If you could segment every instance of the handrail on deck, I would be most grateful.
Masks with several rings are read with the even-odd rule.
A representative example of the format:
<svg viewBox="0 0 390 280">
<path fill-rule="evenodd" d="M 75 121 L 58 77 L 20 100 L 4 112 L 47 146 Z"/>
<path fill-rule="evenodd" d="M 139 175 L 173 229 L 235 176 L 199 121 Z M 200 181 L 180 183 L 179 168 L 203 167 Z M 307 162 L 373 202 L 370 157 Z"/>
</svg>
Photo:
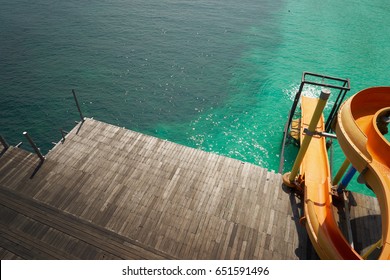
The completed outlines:
<svg viewBox="0 0 390 280">
<path fill-rule="evenodd" d="M 43 156 L 40 150 L 36 145 L 35 143 L 27 132 L 25 132 L 27 131 L 23 132 L 23 134 L 26 138 L 35 152 L 39 158 L 42 164 L 45 160 L 45 156 Z"/>
<path fill-rule="evenodd" d="M 4 150 L 7 150 L 9 147 L 9 145 L 5 139 L 0 135 L 0 142 L 3 146 Z"/>
</svg>

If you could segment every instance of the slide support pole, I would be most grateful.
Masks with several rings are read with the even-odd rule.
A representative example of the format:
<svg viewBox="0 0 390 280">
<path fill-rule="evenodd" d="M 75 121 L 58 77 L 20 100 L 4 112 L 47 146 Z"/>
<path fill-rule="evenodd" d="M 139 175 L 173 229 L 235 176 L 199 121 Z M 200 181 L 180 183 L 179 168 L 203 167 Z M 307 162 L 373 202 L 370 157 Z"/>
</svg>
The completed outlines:
<svg viewBox="0 0 390 280">
<path fill-rule="evenodd" d="M 302 142 L 301 147 L 299 151 L 288 179 L 289 179 L 290 183 L 293 183 L 298 174 L 300 166 L 302 162 L 305 155 L 314 133 L 323 111 L 328 100 L 330 95 L 330 90 L 326 88 L 323 88 L 320 95 L 318 102 L 311 120 L 308 128 L 308 132 L 305 136 Z"/>
</svg>

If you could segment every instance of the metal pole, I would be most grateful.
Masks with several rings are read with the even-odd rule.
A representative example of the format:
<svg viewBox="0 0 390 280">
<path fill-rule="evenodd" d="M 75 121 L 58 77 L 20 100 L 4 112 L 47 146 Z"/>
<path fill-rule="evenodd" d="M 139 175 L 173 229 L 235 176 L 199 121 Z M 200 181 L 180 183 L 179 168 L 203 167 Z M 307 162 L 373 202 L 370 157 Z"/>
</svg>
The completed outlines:
<svg viewBox="0 0 390 280">
<path fill-rule="evenodd" d="M 337 173 L 332 182 L 332 185 L 338 185 L 339 182 L 346 171 L 350 163 L 348 159 L 345 159 L 345 160 L 342 165 L 339 169 Z"/>
<path fill-rule="evenodd" d="M 320 132 L 319 135 L 323 137 L 335 139 L 337 139 L 337 136 L 335 134 L 324 132 Z"/>
<path fill-rule="evenodd" d="M 9 145 L 4 138 L 0 135 L 0 141 L 4 148 L 4 150 L 7 150 L 9 147 Z"/>
<path fill-rule="evenodd" d="M 41 161 L 42 163 L 45 159 L 45 158 L 42 154 L 39 149 L 33 141 L 27 132 L 23 132 L 23 134 L 27 139 L 34 150 L 36 154 L 37 154 Z"/>
<path fill-rule="evenodd" d="M 347 172 L 344 176 L 340 184 L 338 184 L 337 191 L 338 194 L 341 194 L 346 188 L 352 179 L 355 174 L 357 170 L 352 166 L 350 166 Z"/>
<path fill-rule="evenodd" d="M 289 113 L 289 117 L 286 126 L 289 127 L 291 123 L 294 116 L 295 111 L 299 101 L 304 85 L 304 82 L 301 82 L 299 89 L 295 96 L 294 100 L 293 105 Z"/>
<path fill-rule="evenodd" d="M 80 115 L 81 121 L 82 122 L 84 122 L 84 117 L 82 113 L 77 99 L 76 94 L 73 88 L 72 90 L 72 94 L 73 92 L 74 99 L 76 103 L 76 105 L 78 109 Z"/>
<path fill-rule="evenodd" d="M 61 127 L 60 131 L 62 135 L 62 141 L 61 139 L 62 143 L 65 141 L 65 133 L 63 129 Z"/>
<path fill-rule="evenodd" d="M 301 83 L 299 89 L 296 94 L 294 100 L 293 104 L 289 113 L 288 119 L 285 125 L 283 135 L 282 146 L 280 154 L 279 171 L 277 172 L 281 173 L 283 172 L 284 160 L 284 155 L 285 145 L 287 138 L 288 131 L 294 115 L 295 111 L 301 95 L 304 86 L 304 82 L 305 72 L 303 74 Z"/>
<path fill-rule="evenodd" d="M 330 90 L 326 88 L 324 88 L 321 92 L 320 97 L 309 125 L 308 130 L 310 133 L 305 135 L 304 139 L 303 139 L 301 147 L 299 151 L 293 167 L 288 179 L 289 179 L 290 182 L 294 182 L 297 175 L 298 175 L 299 169 L 307 150 L 312 138 L 312 135 L 315 131 L 317 125 L 319 121 L 322 114 L 323 110 L 330 95 Z"/>
</svg>

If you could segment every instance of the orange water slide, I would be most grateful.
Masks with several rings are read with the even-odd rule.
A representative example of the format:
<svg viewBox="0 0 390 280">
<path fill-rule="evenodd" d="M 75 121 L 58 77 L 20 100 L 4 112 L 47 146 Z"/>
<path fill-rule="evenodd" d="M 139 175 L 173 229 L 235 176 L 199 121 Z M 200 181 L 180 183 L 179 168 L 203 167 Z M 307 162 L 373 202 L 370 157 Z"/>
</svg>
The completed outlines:
<svg viewBox="0 0 390 280">
<path fill-rule="evenodd" d="M 390 144 L 385 138 L 380 130 L 381 121 L 389 117 L 390 111 L 390 87 L 374 87 L 360 91 L 345 102 L 340 109 L 337 120 L 336 133 L 341 147 L 347 158 L 351 163 L 362 175 L 366 184 L 371 187 L 377 197 L 381 211 L 382 233 L 382 242 L 383 246 L 379 259 L 390 259 L 390 152 Z"/>
<path fill-rule="evenodd" d="M 300 167 L 300 172 L 304 177 L 305 186 L 304 187 L 304 202 L 305 224 L 310 239 L 317 253 L 321 259 L 362 259 L 359 255 L 350 245 L 341 232 L 334 217 L 333 211 L 331 189 L 331 178 L 326 147 L 325 138 L 314 136 L 311 141 Z M 301 142 L 303 138 L 303 129 L 308 127 L 315 109 L 318 99 L 307 97 L 302 97 L 301 104 L 302 117 L 301 120 Z M 324 131 L 324 122 L 322 116 L 315 131 Z"/>
</svg>

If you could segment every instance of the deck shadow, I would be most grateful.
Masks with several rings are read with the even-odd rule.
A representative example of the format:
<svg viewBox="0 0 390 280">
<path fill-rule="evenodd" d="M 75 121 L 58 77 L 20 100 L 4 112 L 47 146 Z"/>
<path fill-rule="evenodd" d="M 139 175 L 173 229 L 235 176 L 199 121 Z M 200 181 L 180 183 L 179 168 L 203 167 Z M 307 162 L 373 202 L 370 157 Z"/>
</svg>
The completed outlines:
<svg viewBox="0 0 390 280">
<path fill-rule="evenodd" d="M 351 219 L 351 226 L 353 234 L 353 238 L 354 246 L 355 250 L 361 254 L 365 252 L 382 237 L 381 234 L 382 227 L 381 226 L 381 215 L 367 215 L 359 218 Z M 379 256 L 380 250 L 376 250 L 370 257 L 369 259 L 375 259 Z"/>
<path fill-rule="evenodd" d="M 38 165 L 36 166 L 32 173 L 30 177 L 30 179 L 33 179 L 34 177 L 41 167 L 43 165 L 44 161 L 39 161 Z"/>
<path fill-rule="evenodd" d="M 289 195 L 290 204 L 292 213 L 292 219 L 293 219 L 298 237 L 298 246 L 295 250 L 296 256 L 301 260 L 318 260 L 319 258 L 314 249 L 308 236 L 304 225 L 299 221 L 303 216 L 303 203 L 300 197 L 296 194 L 294 190 L 282 184 L 282 188 L 285 193 Z"/>
</svg>

